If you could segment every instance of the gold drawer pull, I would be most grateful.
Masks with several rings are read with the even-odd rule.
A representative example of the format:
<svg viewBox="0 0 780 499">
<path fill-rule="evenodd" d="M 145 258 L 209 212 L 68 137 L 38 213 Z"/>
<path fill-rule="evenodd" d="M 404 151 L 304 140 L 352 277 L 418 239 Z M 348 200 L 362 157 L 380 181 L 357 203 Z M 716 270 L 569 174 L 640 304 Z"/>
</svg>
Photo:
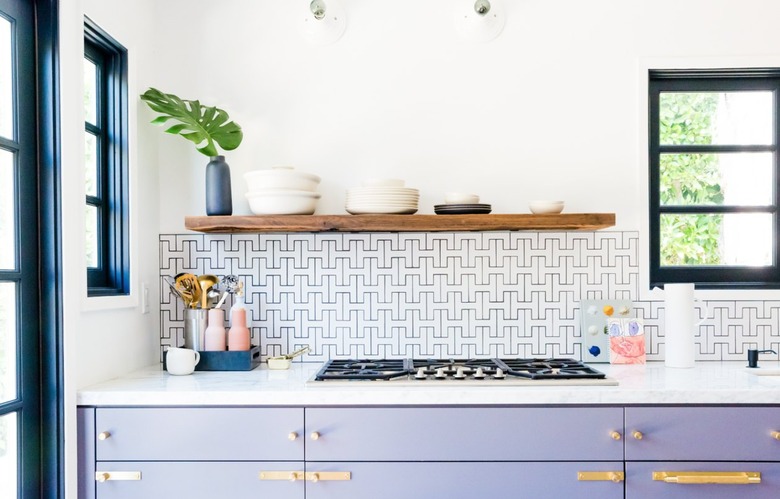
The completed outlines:
<svg viewBox="0 0 780 499">
<path fill-rule="evenodd" d="M 610 434 L 610 436 L 612 439 L 617 441 L 621 440 L 622 436 L 620 432 L 616 431 L 612 431 Z"/>
<path fill-rule="evenodd" d="M 336 471 L 334 472 L 326 472 L 309 472 L 305 473 L 306 480 L 315 483 L 319 481 L 347 481 L 351 480 L 351 472 Z"/>
<path fill-rule="evenodd" d="M 97 471 L 95 474 L 95 480 L 102 483 L 108 481 L 137 481 L 141 480 L 141 472 L 137 471 L 113 471 L 109 472 L 105 471 Z"/>
<path fill-rule="evenodd" d="M 98 439 L 102 441 L 104 441 L 110 438 L 111 434 L 109 431 L 104 431 L 98 434 Z"/>
<path fill-rule="evenodd" d="M 773 438 L 776 440 L 780 440 L 780 431 L 772 431 L 770 434 L 772 438 Z"/>
<path fill-rule="evenodd" d="M 300 471 L 260 471 L 258 479 L 263 480 L 274 480 L 291 481 L 304 480 L 305 476 L 304 472 Z"/>
<path fill-rule="evenodd" d="M 720 472 L 716 471 L 704 472 L 685 471 L 679 472 L 655 471 L 652 476 L 654 481 L 663 481 L 667 483 L 692 484 L 761 484 L 761 476 L 760 472 Z"/>
<path fill-rule="evenodd" d="M 588 471 L 586 472 L 578 472 L 577 477 L 578 481 L 611 481 L 615 483 L 619 483 L 623 481 L 625 477 L 623 472 L 617 471 Z"/>
</svg>

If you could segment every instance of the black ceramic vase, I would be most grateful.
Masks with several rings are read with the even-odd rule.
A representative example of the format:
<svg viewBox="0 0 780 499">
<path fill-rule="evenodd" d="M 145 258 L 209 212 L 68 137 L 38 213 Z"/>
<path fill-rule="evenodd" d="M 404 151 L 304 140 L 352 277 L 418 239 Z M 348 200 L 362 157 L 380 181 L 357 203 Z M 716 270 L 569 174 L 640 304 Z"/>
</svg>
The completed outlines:
<svg viewBox="0 0 780 499">
<path fill-rule="evenodd" d="M 206 214 L 210 216 L 219 215 L 232 215 L 232 204 L 231 183 L 229 166 L 225 161 L 224 156 L 213 156 L 210 160 L 206 168 Z"/>
</svg>

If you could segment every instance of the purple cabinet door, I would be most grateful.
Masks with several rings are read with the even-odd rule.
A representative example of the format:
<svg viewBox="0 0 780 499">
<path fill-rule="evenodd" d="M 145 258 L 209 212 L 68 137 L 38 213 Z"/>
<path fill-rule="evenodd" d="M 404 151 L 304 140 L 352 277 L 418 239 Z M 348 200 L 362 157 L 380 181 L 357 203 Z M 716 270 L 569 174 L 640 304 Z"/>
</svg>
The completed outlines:
<svg viewBox="0 0 780 499">
<path fill-rule="evenodd" d="M 371 463 L 339 462 L 307 464 L 307 473 L 340 472 L 351 472 L 351 480 L 328 480 L 308 481 L 306 487 L 306 499 L 329 499 L 468 498 L 525 498 L 544 499 L 579 498 L 622 499 L 624 494 L 623 482 L 578 480 L 578 471 L 624 471 L 622 462 L 589 463 L 523 462 L 471 462 L 427 462 L 423 463 L 397 462 Z"/>
<path fill-rule="evenodd" d="M 623 441 L 612 439 L 611 432 L 623 432 L 623 408 L 575 408 L 306 408 L 306 461 L 506 461 L 517 460 L 540 461 L 587 461 L 592 460 L 623 461 Z M 318 433 L 319 439 L 311 440 L 312 431 Z"/>
<path fill-rule="evenodd" d="M 259 460 L 280 461 L 303 459 L 303 438 L 289 439 L 290 433 L 303 434 L 303 409 L 287 408 L 97 408 L 96 413 L 96 433 L 108 432 L 110 436 L 103 440 L 97 440 L 96 449 L 97 461 L 125 461 L 129 460 L 150 461 L 162 460 L 177 461 Z"/>
<path fill-rule="evenodd" d="M 771 436 L 773 431 L 780 431 L 780 408 L 740 407 L 627 407 L 626 411 L 626 460 L 685 460 L 689 461 L 704 460 L 731 461 L 780 461 L 780 442 Z M 642 439 L 637 439 L 632 436 L 634 431 L 642 432 Z"/>
<path fill-rule="evenodd" d="M 219 498 L 240 499 L 304 499 L 304 481 L 272 480 L 259 480 L 260 471 L 302 471 L 302 463 L 215 462 L 191 462 L 187 463 L 173 462 L 98 462 L 97 473 L 109 473 L 121 471 L 141 472 L 140 480 L 108 480 L 96 484 L 97 499 L 215 499 Z"/>
<path fill-rule="evenodd" d="M 736 499 L 776 499 L 780 497 L 780 463 L 731 462 L 630 462 L 626 464 L 626 499 Z M 754 484 L 691 484 L 669 483 L 653 479 L 653 472 L 678 472 L 757 472 L 761 473 L 761 482 Z"/>
</svg>

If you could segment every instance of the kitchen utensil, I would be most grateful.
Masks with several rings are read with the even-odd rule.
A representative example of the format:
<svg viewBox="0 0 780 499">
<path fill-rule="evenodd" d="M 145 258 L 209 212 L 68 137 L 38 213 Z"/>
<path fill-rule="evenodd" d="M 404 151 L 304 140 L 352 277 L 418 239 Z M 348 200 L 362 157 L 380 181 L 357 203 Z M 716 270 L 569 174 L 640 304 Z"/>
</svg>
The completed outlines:
<svg viewBox="0 0 780 499">
<path fill-rule="evenodd" d="M 268 357 L 268 365 L 269 369 L 280 370 L 287 369 L 290 367 L 292 359 L 310 350 L 310 346 L 306 346 L 302 348 L 293 352 L 293 353 L 280 356 L 272 357 Z"/>
<path fill-rule="evenodd" d="M 233 294 L 238 290 L 239 286 L 239 278 L 234 275 L 224 275 L 220 281 L 219 288 L 228 293 Z"/>
<path fill-rule="evenodd" d="M 192 308 L 185 308 L 184 313 L 184 347 L 198 351 L 203 351 L 205 346 L 205 331 L 207 327 L 207 310 Z"/>
<path fill-rule="evenodd" d="M 205 309 L 209 308 L 208 291 L 215 285 L 219 282 L 219 278 L 216 276 L 208 274 L 198 275 L 197 280 L 200 287 L 201 299 L 201 308 Z"/>
<path fill-rule="evenodd" d="M 270 169 L 264 169 L 251 171 L 244 174 L 249 192 L 256 191 L 281 190 L 304 191 L 312 192 L 316 190 L 321 180 L 319 176 L 294 170 L 292 166 L 277 166 Z"/>
<path fill-rule="evenodd" d="M 192 308 L 195 308 L 201 296 L 201 289 L 197 278 L 194 274 L 188 273 L 183 273 L 176 276 L 176 286 L 184 298 L 187 297 L 185 301 L 187 305 Z"/>
<path fill-rule="evenodd" d="M 564 207 L 564 201 L 551 201 L 537 200 L 529 202 L 529 207 L 530 211 L 534 214 L 557 214 L 562 212 Z"/>
<path fill-rule="evenodd" d="M 245 194 L 250 206 L 250 210 L 257 215 L 273 215 L 296 214 L 306 215 L 313 214 L 316 209 L 317 202 L 322 195 L 315 192 L 296 190 L 286 190 L 278 189 L 274 190 L 252 191 Z"/>
<path fill-rule="evenodd" d="M 225 317 L 224 310 L 218 308 L 208 309 L 208 326 L 205 331 L 204 351 L 225 351 L 227 347 L 227 342 L 226 331 L 224 325 L 224 319 Z"/>
<path fill-rule="evenodd" d="M 223 292 L 221 297 L 218 302 L 215 308 L 221 308 L 225 301 L 228 295 L 228 293 L 227 292 Z"/>
<path fill-rule="evenodd" d="M 434 212 L 439 215 L 456 214 L 489 214 L 492 210 L 492 206 L 489 204 L 444 204 L 442 205 L 434 205 Z"/>
</svg>

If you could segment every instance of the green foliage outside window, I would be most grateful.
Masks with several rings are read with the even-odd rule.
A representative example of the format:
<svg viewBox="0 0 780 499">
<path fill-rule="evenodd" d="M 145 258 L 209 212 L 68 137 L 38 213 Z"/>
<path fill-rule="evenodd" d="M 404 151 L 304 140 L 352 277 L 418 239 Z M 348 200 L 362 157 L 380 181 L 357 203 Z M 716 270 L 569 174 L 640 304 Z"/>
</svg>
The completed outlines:
<svg viewBox="0 0 780 499">
<path fill-rule="evenodd" d="M 660 200 L 662 205 L 709 205 L 722 203 L 723 195 L 717 156 L 710 154 L 662 154 L 660 161 Z M 685 265 L 711 265 L 721 263 L 720 245 L 722 217 L 714 215 L 695 214 L 691 215 L 666 215 L 661 217 L 661 261 L 664 266 Z M 660 98 L 660 144 L 711 144 L 718 104 L 718 95 L 713 93 L 665 93 Z"/>
</svg>

